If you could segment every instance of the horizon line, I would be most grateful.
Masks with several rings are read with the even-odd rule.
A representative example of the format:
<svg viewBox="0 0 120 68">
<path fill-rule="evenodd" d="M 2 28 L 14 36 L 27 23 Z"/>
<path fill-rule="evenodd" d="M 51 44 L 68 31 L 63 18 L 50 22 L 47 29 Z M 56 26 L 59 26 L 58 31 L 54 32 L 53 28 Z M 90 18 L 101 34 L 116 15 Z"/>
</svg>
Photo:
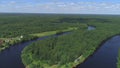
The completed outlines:
<svg viewBox="0 0 120 68">
<path fill-rule="evenodd" d="M 56 14 L 60 15 L 58 14 L 63 15 L 78 15 L 76 14 L 81 15 L 120 15 L 120 14 L 109 14 L 111 13 L 107 14 L 97 13 L 99 14 L 95 13 L 53 13 L 55 12 L 51 13 L 38 13 L 26 12 L 0 12 L 0 14 Z"/>
</svg>

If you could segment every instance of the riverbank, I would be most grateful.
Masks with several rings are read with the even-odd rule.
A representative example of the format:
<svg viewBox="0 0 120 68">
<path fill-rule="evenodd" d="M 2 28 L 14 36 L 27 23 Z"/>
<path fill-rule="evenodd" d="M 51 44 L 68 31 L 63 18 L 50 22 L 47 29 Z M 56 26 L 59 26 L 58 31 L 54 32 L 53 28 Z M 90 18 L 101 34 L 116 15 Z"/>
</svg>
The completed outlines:
<svg viewBox="0 0 120 68">
<path fill-rule="evenodd" d="M 117 61 L 117 68 L 120 68 L 120 47 L 119 49 Z"/>
<path fill-rule="evenodd" d="M 51 31 L 39 33 L 26 35 L 22 35 L 15 38 L 0 38 L 1 42 L 0 47 L 0 52 L 1 52 L 6 49 L 10 47 L 11 46 L 15 45 L 16 44 L 22 43 L 27 41 L 36 39 L 40 37 L 48 36 L 53 35 L 59 33 L 66 32 L 78 29 L 75 27 L 70 27 L 70 28 L 62 30 Z"/>
<path fill-rule="evenodd" d="M 111 39 L 115 36 L 119 36 L 120 34 L 115 34 L 117 35 L 113 35 L 103 40 L 99 45 L 94 51 L 94 52 L 90 54 L 87 58 L 85 58 L 79 63 L 78 64 L 77 66 L 76 64 L 76 68 L 79 68 L 81 64 L 82 65 L 84 63 L 96 53 L 103 45 L 104 43 L 105 45 L 105 41 L 106 42 L 110 39 Z"/>
</svg>

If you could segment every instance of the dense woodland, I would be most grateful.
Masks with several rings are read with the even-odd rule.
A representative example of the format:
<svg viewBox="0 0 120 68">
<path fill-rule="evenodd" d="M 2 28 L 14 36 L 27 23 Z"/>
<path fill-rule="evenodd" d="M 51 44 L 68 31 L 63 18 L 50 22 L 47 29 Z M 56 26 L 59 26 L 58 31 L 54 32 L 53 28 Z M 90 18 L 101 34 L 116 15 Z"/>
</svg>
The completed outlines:
<svg viewBox="0 0 120 68">
<path fill-rule="evenodd" d="M 120 17 L 113 18 L 114 16 L 105 17 L 97 16 L 94 18 L 88 17 L 90 16 L 85 17 L 81 17 L 75 16 L 77 17 L 72 18 L 74 17 L 68 18 L 64 17 L 57 20 L 57 24 L 58 23 L 62 24 L 60 22 L 77 24 L 79 25 L 77 30 L 75 30 L 69 34 L 60 36 L 58 37 L 53 37 L 40 41 L 34 43 L 24 49 L 22 56 L 24 64 L 30 68 L 71 68 L 78 64 L 82 62 L 95 51 L 99 47 L 102 42 L 108 38 L 117 34 L 120 34 L 120 32 L 119 28 L 120 28 L 119 24 L 119 20 L 118 20 Z M 91 25 L 97 27 L 95 28 L 97 29 L 88 31 L 86 25 Z M 84 24 L 84 26 L 82 25 L 79 24 L 83 24 Z M 83 19 L 85 22 L 83 23 Z M 91 20 L 92 18 L 92 22 Z"/>
<path fill-rule="evenodd" d="M 38 33 L 43 32 L 55 30 L 60 30 L 70 27 L 77 25 L 75 24 L 70 23 L 72 24 L 65 23 L 61 24 L 56 23 L 52 23 L 52 21 L 56 21 L 58 17 L 53 16 L 49 15 L 44 15 L 46 16 L 42 15 L 38 15 L 30 14 L 31 15 L 27 14 L 17 14 L 11 15 L 11 14 L 9 15 L 0 15 L 0 25 L 1 23 L 0 28 L 0 37 L 5 37 L 3 38 L 8 37 L 6 38 L 10 37 L 14 37 L 22 35 L 26 35 L 34 33 Z"/>
<path fill-rule="evenodd" d="M 73 28 L 71 27 L 75 27 L 78 25 L 76 24 L 71 23 L 71 24 L 66 23 L 60 24 L 56 23 L 52 23 L 52 21 L 56 21 L 60 16 L 52 15 L 54 16 L 50 15 L 36 14 L 0 14 L 0 39 L 2 43 L 0 45 L 0 51 L 5 50 L 3 49 L 9 48 L 9 46 L 14 44 L 22 42 L 36 38 L 36 36 L 31 36 L 31 34 L 41 33 L 44 32 L 53 31 L 57 31 L 59 32 L 63 30 L 64 29 Z M 25 38 L 20 39 L 20 36 L 22 36 Z M 7 41 L 9 42 L 6 42 Z"/>
</svg>

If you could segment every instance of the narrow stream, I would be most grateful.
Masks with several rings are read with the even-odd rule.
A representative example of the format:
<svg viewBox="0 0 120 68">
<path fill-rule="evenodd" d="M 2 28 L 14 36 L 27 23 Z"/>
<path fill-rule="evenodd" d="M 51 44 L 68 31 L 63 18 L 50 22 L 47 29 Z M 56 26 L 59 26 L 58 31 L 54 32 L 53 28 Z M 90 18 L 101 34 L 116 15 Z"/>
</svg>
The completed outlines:
<svg viewBox="0 0 120 68">
<path fill-rule="evenodd" d="M 88 26 L 87 30 L 91 31 L 89 30 L 95 30 L 97 28 L 94 26 Z"/>
<path fill-rule="evenodd" d="M 95 53 L 95 54 L 90 57 L 83 63 L 77 66 L 77 68 L 117 68 L 116 62 L 117 64 L 118 51 L 120 47 L 120 36 L 116 36 L 112 38 L 105 42 L 100 48 L 101 49 L 98 49 Z"/>
<path fill-rule="evenodd" d="M 45 40 L 43 39 L 47 38 L 52 36 L 45 36 L 46 37 L 42 37 L 38 39 L 30 41 L 27 41 L 27 42 L 14 45 L 9 48 L 5 50 L 0 53 L 0 68 L 25 68 L 25 67 L 22 62 L 21 57 L 21 53 L 23 49 L 24 48 L 33 42 L 40 40 Z M 56 35 L 51 35 L 54 37 L 56 37 L 62 35 L 67 34 L 70 32 L 66 32 Z"/>
</svg>

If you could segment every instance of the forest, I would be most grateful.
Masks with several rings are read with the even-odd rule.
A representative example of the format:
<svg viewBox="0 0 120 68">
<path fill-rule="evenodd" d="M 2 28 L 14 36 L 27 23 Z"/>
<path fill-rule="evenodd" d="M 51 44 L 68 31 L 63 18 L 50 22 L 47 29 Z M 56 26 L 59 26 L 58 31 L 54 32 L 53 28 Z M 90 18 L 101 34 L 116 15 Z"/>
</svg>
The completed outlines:
<svg viewBox="0 0 120 68">
<path fill-rule="evenodd" d="M 64 23 L 76 24 L 77 30 L 72 31 L 70 34 L 64 35 L 57 37 L 51 37 L 44 40 L 43 40 L 33 43 L 29 46 L 24 49 L 22 53 L 22 58 L 23 62 L 27 67 L 32 68 L 70 68 L 74 67 L 82 62 L 96 51 L 97 48 L 99 48 L 101 43 L 108 38 L 118 34 L 120 34 L 120 32 L 119 27 L 120 29 L 119 22 L 119 17 L 114 18 L 114 16 L 107 16 L 109 17 L 103 16 L 94 16 L 89 17 L 89 14 L 88 16 L 78 17 L 80 16 L 70 17 L 64 17 L 57 19 L 57 23 L 61 24 Z M 96 27 L 96 29 L 94 30 L 87 30 L 88 25 L 91 25 Z"/>
</svg>

